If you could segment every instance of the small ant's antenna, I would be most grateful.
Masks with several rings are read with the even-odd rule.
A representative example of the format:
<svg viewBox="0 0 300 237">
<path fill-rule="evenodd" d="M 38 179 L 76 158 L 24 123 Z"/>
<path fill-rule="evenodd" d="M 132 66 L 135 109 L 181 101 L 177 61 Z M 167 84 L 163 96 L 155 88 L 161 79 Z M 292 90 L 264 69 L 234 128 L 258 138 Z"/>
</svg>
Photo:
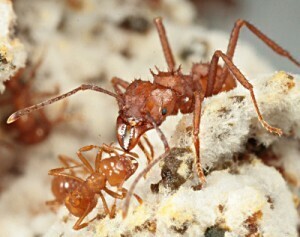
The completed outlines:
<svg viewBox="0 0 300 237">
<path fill-rule="evenodd" d="M 156 26 L 159 36 L 163 50 L 165 58 L 169 68 L 170 73 L 171 72 L 174 70 L 175 66 L 175 62 L 169 43 L 166 34 L 164 26 L 162 22 L 162 18 L 160 17 L 158 17 L 154 19 L 154 22 Z"/>
<path fill-rule="evenodd" d="M 35 105 L 22 109 L 14 113 L 8 118 L 7 122 L 8 124 L 12 123 L 21 117 L 30 113 L 36 110 L 38 110 L 46 106 L 58 101 L 66 98 L 80 91 L 88 90 L 92 90 L 106 94 L 116 98 L 119 104 L 121 103 L 122 105 L 122 100 L 120 96 L 116 94 L 95 85 L 83 84 L 82 85 L 68 92 L 61 95 L 45 101 Z"/>
<path fill-rule="evenodd" d="M 154 160 L 141 172 L 136 177 L 133 182 L 129 190 L 128 191 L 124 204 L 122 212 L 123 219 L 125 219 L 128 213 L 131 197 L 133 194 L 135 188 L 140 179 L 149 172 L 152 168 L 154 166 L 161 160 L 168 156 L 170 153 L 170 149 L 163 154 Z"/>
</svg>

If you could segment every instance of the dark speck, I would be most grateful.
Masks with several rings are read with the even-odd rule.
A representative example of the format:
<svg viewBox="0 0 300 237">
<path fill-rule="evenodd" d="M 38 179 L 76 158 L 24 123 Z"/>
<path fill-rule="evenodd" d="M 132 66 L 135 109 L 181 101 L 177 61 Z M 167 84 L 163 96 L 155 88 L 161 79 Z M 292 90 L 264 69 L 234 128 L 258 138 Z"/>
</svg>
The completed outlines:
<svg viewBox="0 0 300 237">
<path fill-rule="evenodd" d="M 127 16 L 127 17 L 123 19 L 124 20 L 120 22 L 118 26 L 123 29 L 126 30 L 131 31 L 142 34 L 146 33 L 149 30 L 150 26 L 149 21 L 144 18 L 140 16 Z"/>
<path fill-rule="evenodd" d="M 225 235 L 226 230 L 225 232 L 225 230 L 221 228 L 216 226 L 212 226 L 212 227 L 207 228 L 205 232 L 205 235 L 203 236 L 208 237 L 224 237 Z"/>
</svg>

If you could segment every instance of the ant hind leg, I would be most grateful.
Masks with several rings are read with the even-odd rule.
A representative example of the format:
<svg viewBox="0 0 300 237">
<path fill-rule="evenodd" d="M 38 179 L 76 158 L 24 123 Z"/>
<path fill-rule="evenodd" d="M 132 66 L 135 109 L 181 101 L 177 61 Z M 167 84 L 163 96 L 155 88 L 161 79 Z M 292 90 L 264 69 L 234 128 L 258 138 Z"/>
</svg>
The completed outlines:
<svg viewBox="0 0 300 237">
<path fill-rule="evenodd" d="M 205 177 L 201 163 L 200 156 L 200 141 L 199 137 L 200 129 L 201 115 L 201 111 L 202 103 L 204 99 L 204 94 L 200 92 L 195 92 L 194 96 L 195 98 L 195 109 L 193 115 L 193 140 L 195 148 L 196 155 L 195 158 L 195 163 L 197 174 L 201 182 L 202 183 L 195 188 L 196 189 L 201 189 L 202 186 L 206 181 Z"/>
<path fill-rule="evenodd" d="M 278 128 L 274 127 L 270 125 L 264 120 L 260 111 L 258 107 L 258 104 L 255 97 L 252 84 L 250 83 L 240 71 L 233 63 L 231 59 L 225 54 L 221 51 L 217 50 L 214 54 L 211 61 L 211 66 L 209 72 L 209 80 L 211 80 L 214 76 L 215 78 L 215 68 L 218 64 L 218 61 L 220 57 L 224 60 L 226 66 L 235 79 L 241 83 L 243 87 L 244 87 L 248 90 L 249 90 L 251 97 L 253 103 L 259 120 L 264 128 L 270 132 L 275 133 L 280 136 L 282 135 L 282 130 Z"/>
<path fill-rule="evenodd" d="M 253 25 L 245 20 L 240 19 L 236 21 L 231 33 L 231 35 L 227 49 L 226 55 L 227 55 L 229 59 L 232 59 L 235 51 L 240 32 L 240 29 L 244 26 L 245 26 L 255 35 L 260 39 L 275 52 L 280 55 L 287 58 L 292 62 L 299 67 L 300 67 L 300 62 L 293 57 L 288 51 L 284 49 L 275 42 L 268 37 L 257 28 Z M 228 68 L 224 65 L 222 72 L 221 79 L 217 83 L 216 87 L 216 91 L 219 91 L 222 87 L 223 84 L 227 77 L 228 72 Z"/>
</svg>

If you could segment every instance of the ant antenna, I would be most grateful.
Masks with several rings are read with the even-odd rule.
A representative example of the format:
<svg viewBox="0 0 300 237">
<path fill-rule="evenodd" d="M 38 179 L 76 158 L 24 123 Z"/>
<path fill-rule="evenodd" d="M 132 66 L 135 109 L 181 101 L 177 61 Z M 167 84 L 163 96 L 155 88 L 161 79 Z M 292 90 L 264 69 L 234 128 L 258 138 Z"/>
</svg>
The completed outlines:
<svg viewBox="0 0 300 237">
<path fill-rule="evenodd" d="M 45 101 L 35 105 L 22 109 L 12 114 L 7 120 L 8 124 L 12 123 L 21 117 L 30 113 L 36 110 L 38 110 L 46 106 L 63 99 L 68 97 L 80 91 L 88 90 L 92 90 L 106 94 L 116 98 L 120 106 L 120 102 L 122 105 L 122 100 L 120 96 L 116 94 L 95 85 L 83 84 L 82 85 L 68 92 L 61 95 Z"/>
<path fill-rule="evenodd" d="M 158 162 L 166 157 L 170 154 L 170 149 L 163 154 L 154 160 L 141 172 L 136 177 L 128 191 L 127 194 L 124 204 L 122 212 L 123 219 L 125 219 L 128 213 L 128 211 L 130 203 L 131 198 L 133 194 L 133 192 L 137 184 L 141 178 L 151 170 L 153 166 L 155 166 Z"/>
</svg>

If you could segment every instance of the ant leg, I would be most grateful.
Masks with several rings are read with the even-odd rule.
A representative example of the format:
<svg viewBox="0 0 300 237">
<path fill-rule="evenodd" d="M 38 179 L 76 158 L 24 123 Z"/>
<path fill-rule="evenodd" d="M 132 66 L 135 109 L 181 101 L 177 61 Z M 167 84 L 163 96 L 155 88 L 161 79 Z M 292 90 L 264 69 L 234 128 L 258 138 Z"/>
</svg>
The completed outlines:
<svg viewBox="0 0 300 237">
<path fill-rule="evenodd" d="M 149 153 L 144 146 L 142 142 L 140 142 L 139 140 L 138 145 L 142 151 L 145 155 L 147 159 L 148 163 L 148 164 L 152 161 L 153 157 L 151 153 L 150 155 Z"/>
<path fill-rule="evenodd" d="M 85 181 L 78 177 L 77 177 L 74 175 L 62 173 L 65 170 L 67 170 L 79 167 L 81 166 L 73 166 L 71 167 L 66 167 L 51 169 L 52 170 L 48 171 L 48 175 L 50 175 L 60 177 L 64 177 L 76 180 L 80 182 L 81 183 L 82 183 Z"/>
<path fill-rule="evenodd" d="M 170 150 L 167 150 L 167 151 L 157 158 L 152 161 L 144 170 L 137 175 L 129 189 L 125 200 L 122 212 L 123 218 L 123 219 L 126 218 L 128 211 L 130 203 L 131 197 L 133 195 L 134 191 L 135 188 L 140 179 L 151 170 L 153 166 L 154 166 L 160 161 L 164 159 L 170 154 Z"/>
<path fill-rule="evenodd" d="M 85 172 L 89 172 L 88 171 L 85 166 L 84 167 L 81 163 L 74 159 L 65 155 L 59 155 L 58 158 L 63 165 L 67 168 L 67 167 L 71 167 L 71 164 L 75 164 L 73 165 L 80 167 L 78 166 L 82 166 L 84 168 Z M 74 169 L 70 169 L 70 173 L 71 175 L 75 175 L 74 171 L 72 170 Z"/>
<path fill-rule="evenodd" d="M 88 161 L 83 155 L 82 153 L 88 151 L 89 151 L 95 148 L 102 149 L 101 147 L 93 145 L 87 145 L 89 146 L 85 146 L 81 148 L 77 151 L 77 155 L 78 157 L 89 171 L 91 173 L 95 172 L 94 171 L 94 170 L 91 165 Z M 101 155 L 102 157 L 102 153 L 100 154 L 97 153 L 97 157 L 96 158 Z"/>
<path fill-rule="evenodd" d="M 19 118 L 36 110 L 38 110 L 44 107 L 53 103 L 71 96 L 80 91 L 88 90 L 92 90 L 106 94 L 116 98 L 119 103 L 121 99 L 120 96 L 95 85 L 86 84 L 82 84 L 82 85 L 68 92 L 53 98 L 40 103 L 26 108 L 20 110 L 14 113 L 8 118 L 7 123 L 11 123 L 18 119 Z"/>
<path fill-rule="evenodd" d="M 196 153 L 195 159 L 195 163 L 197 174 L 201 182 L 201 183 L 198 188 L 200 189 L 202 185 L 206 182 L 205 176 L 203 172 L 203 169 L 201 164 L 200 155 L 200 141 L 199 137 L 200 129 L 201 115 L 201 111 L 202 103 L 204 99 L 204 94 L 200 92 L 196 92 L 194 93 L 195 101 L 195 107 L 193 115 L 193 140 Z"/>
<path fill-rule="evenodd" d="M 138 195 L 134 193 L 133 194 L 139 203 L 139 204 L 143 204 L 143 202 L 142 198 Z M 128 190 L 124 188 L 123 188 L 121 190 L 125 198 L 126 194 L 127 196 Z"/>
<path fill-rule="evenodd" d="M 217 50 L 214 54 L 211 61 L 211 66 L 209 72 L 209 80 L 215 77 L 216 70 L 215 69 L 218 64 L 219 57 L 221 57 L 224 61 L 230 72 L 233 76 L 236 79 L 240 82 L 242 86 L 249 90 L 255 109 L 258 116 L 258 118 L 262 125 L 265 129 L 272 133 L 275 133 L 280 136 L 282 135 L 282 130 L 278 128 L 274 127 L 273 127 L 266 122 L 263 118 L 258 107 L 258 106 L 254 93 L 252 84 L 248 81 L 240 71 L 233 63 L 231 59 L 221 51 Z"/>
<path fill-rule="evenodd" d="M 149 148 L 151 153 L 151 156 L 153 159 L 154 155 L 154 150 L 153 146 L 150 142 L 146 134 L 144 136 L 143 134 L 143 139 L 144 139 Z"/>
<path fill-rule="evenodd" d="M 123 194 L 120 194 L 116 192 L 112 191 L 105 187 L 102 189 L 111 196 L 118 199 L 123 199 L 124 198 Z"/>
<path fill-rule="evenodd" d="M 109 218 L 113 218 L 113 216 L 111 216 L 111 212 L 110 212 L 106 201 L 102 193 L 100 192 L 99 191 L 99 195 L 102 201 L 105 213 L 106 213 L 107 216 L 107 214 L 111 217 Z"/>
<path fill-rule="evenodd" d="M 85 211 L 84 212 L 76 222 L 73 227 L 74 230 L 78 230 L 83 228 L 87 226 L 90 222 L 94 220 L 93 218 L 91 221 L 84 223 L 81 224 L 81 223 L 88 214 L 90 213 L 91 209 L 91 204 L 88 204 L 88 205 Z"/>
<path fill-rule="evenodd" d="M 162 18 L 160 17 L 158 17 L 154 19 L 154 22 L 159 35 L 160 40 L 165 58 L 166 61 L 170 72 L 174 71 L 175 65 L 175 61 L 170 47 L 164 26 L 162 22 Z"/>
<path fill-rule="evenodd" d="M 282 56 L 287 58 L 295 64 L 300 67 L 300 62 L 295 59 L 291 54 L 276 43 L 264 34 L 258 29 L 253 25 L 245 20 L 240 19 L 236 21 L 231 33 L 230 41 L 229 42 L 226 55 L 227 55 L 229 59 L 232 59 L 234 54 L 237 43 L 239 37 L 240 29 L 244 26 L 245 26 L 255 35 L 259 38 L 268 46 L 274 51 L 278 54 Z M 226 79 L 228 73 L 228 69 L 227 67 L 223 67 L 223 69 L 220 81 L 216 84 L 216 86 L 215 90 L 218 91 L 221 89 L 223 84 Z"/>
</svg>

